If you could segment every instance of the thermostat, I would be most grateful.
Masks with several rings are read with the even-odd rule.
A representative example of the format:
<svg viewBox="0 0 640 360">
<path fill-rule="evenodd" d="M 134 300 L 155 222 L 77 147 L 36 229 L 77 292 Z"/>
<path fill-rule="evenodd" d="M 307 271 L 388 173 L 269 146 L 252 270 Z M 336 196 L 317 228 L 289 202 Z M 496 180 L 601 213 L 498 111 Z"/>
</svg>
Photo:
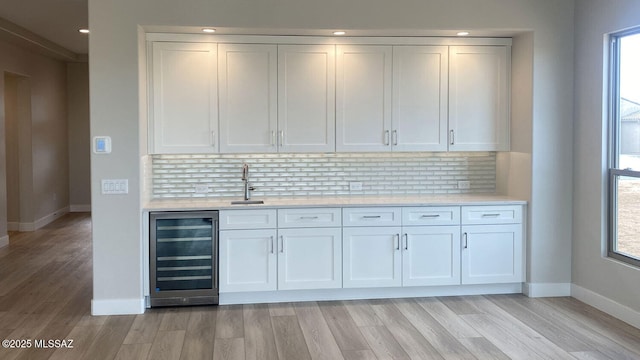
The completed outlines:
<svg viewBox="0 0 640 360">
<path fill-rule="evenodd" d="M 111 144 L 111 138 L 108 136 L 97 136 L 93 138 L 93 152 L 96 154 L 110 154 L 112 149 Z"/>
</svg>

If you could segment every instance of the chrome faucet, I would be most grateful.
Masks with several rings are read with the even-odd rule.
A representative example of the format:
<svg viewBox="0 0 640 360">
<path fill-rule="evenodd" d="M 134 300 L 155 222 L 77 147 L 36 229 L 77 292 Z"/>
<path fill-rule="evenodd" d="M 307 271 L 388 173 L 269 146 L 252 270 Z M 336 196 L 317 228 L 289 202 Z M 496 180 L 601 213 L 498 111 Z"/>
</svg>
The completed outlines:
<svg viewBox="0 0 640 360">
<path fill-rule="evenodd" d="M 255 190 L 255 188 L 251 186 L 249 186 L 249 165 L 245 163 L 243 165 L 242 175 L 242 179 L 244 183 L 244 200 L 246 201 L 250 200 L 251 195 L 249 191 Z"/>
</svg>

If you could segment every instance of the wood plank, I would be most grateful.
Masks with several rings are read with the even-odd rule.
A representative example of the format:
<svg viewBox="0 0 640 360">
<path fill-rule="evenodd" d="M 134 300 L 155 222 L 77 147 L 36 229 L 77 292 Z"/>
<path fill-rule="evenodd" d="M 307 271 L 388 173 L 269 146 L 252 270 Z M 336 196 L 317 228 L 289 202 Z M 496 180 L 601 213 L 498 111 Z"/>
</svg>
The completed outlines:
<svg viewBox="0 0 640 360">
<path fill-rule="evenodd" d="M 278 353 L 278 358 L 282 360 L 302 360 L 311 359 L 304 337 L 296 316 L 277 316 L 272 318 L 272 322 L 276 345 Z"/>
<path fill-rule="evenodd" d="M 244 333 L 245 343 L 244 348 L 245 358 L 248 360 L 274 359 L 278 358 L 278 353 L 272 326 L 270 310 L 272 309 L 267 305 L 244 305 L 243 313 L 244 323 Z"/>
<path fill-rule="evenodd" d="M 57 349 L 48 360 L 78 360 L 85 359 L 84 355 L 102 327 L 101 325 L 99 326 L 77 326 L 68 334 L 64 340 L 73 339 L 73 348 L 63 348 Z"/>
<path fill-rule="evenodd" d="M 378 359 L 382 360 L 391 359 L 410 359 L 409 355 L 404 350 L 385 326 L 372 326 L 370 327 L 361 327 L 360 330 Z"/>
<path fill-rule="evenodd" d="M 155 360 L 179 360 L 183 346 L 186 330 L 159 330 L 149 352 L 148 358 Z"/>
<path fill-rule="evenodd" d="M 268 305 L 271 316 L 291 316 L 295 315 L 295 311 L 293 305 L 290 303 L 272 303 Z"/>
<path fill-rule="evenodd" d="M 114 358 L 119 351 L 122 344 L 136 317 L 132 315 L 126 315 L 124 316 L 109 316 L 105 323 L 102 327 L 87 351 L 86 355 L 86 359 L 99 360 L 110 360 Z"/>
<path fill-rule="evenodd" d="M 471 337 L 467 338 L 462 338 L 458 340 L 479 360 L 509 360 L 511 359 L 492 343 L 483 337 Z"/>
<path fill-rule="evenodd" d="M 457 297 L 438 297 L 437 300 L 438 300 L 449 308 L 453 312 L 458 315 L 479 314 L 483 314 L 483 311 L 467 301 L 466 297 L 455 296 Z"/>
<path fill-rule="evenodd" d="M 399 314 L 407 320 L 408 325 L 402 326 L 413 326 L 432 346 L 439 356 L 447 359 L 451 358 L 460 359 L 475 359 L 472 353 L 465 347 L 436 320 L 428 313 L 416 302 L 410 299 L 393 300 Z M 395 332 L 385 321 L 385 325 Z"/>
<path fill-rule="evenodd" d="M 216 324 L 215 337 L 217 339 L 244 338 L 243 312 L 242 305 L 225 305 L 218 308 Z"/>
<path fill-rule="evenodd" d="M 456 338 L 460 339 L 465 338 L 481 337 L 482 336 L 466 323 L 452 310 L 437 298 L 420 298 L 415 300 L 420 306 L 426 310 L 426 312 L 439 322 L 444 328 Z"/>
<path fill-rule="evenodd" d="M 359 300 L 354 301 L 346 301 L 340 302 L 347 310 L 353 319 L 357 326 L 361 327 L 366 326 L 382 326 L 383 324 L 371 307 L 369 301 Z"/>
<path fill-rule="evenodd" d="M 373 352 L 374 351 L 368 350 L 346 350 L 348 351 L 343 351 L 344 359 L 347 360 L 376 360 L 378 359 Z"/>
<path fill-rule="evenodd" d="M 294 308 L 308 348 L 312 359 L 333 360 L 343 359 L 342 354 L 319 308 L 315 302 L 309 302 L 305 303 L 296 303 Z"/>
<path fill-rule="evenodd" d="M 442 355 L 434 347 L 430 341 L 421 334 L 394 304 L 389 300 L 383 300 L 381 301 L 372 301 L 371 307 L 392 335 L 409 356 L 413 359 L 417 358 L 422 359 L 443 359 Z M 416 307 L 421 309 L 418 305 L 414 303 Z"/>
<path fill-rule="evenodd" d="M 367 341 L 366 341 L 358 327 L 342 304 L 334 302 L 319 302 L 318 305 L 338 345 L 342 351 L 363 350 L 371 350 Z"/>
<path fill-rule="evenodd" d="M 123 344 L 116 355 L 115 360 L 134 360 L 147 359 L 149 353 L 152 345 L 151 343 L 137 343 L 135 344 Z"/>
<path fill-rule="evenodd" d="M 124 340 L 124 344 L 138 344 L 145 343 L 152 344 L 162 321 L 162 313 L 152 309 L 141 315 L 137 315 L 127 335 Z"/>
<path fill-rule="evenodd" d="M 598 351 L 588 351 L 586 352 L 572 352 L 571 355 L 580 360 L 614 360 L 606 356 Z"/>
<path fill-rule="evenodd" d="M 162 310 L 161 320 L 160 325 L 158 331 L 186 330 L 188 326 L 190 314 L 192 307 L 176 307 L 174 308 L 166 308 Z"/>
<path fill-rule="evenodd" d="M 215 339 L 213 360 L 245 360 L 244 343 L 244 339 L 240 338 L 224 339 L 217 338 Z"/>
<path fill-rule="evenodd" d="M 181 354 L 181 359 L 188 360 L 209 360 L 213 358 L 215 332 L 217 316 L 217 307 L 197 307 L 192 310 L 190 314 L 188 325 L 185 335 L 184 343 Z"/>
</svg>

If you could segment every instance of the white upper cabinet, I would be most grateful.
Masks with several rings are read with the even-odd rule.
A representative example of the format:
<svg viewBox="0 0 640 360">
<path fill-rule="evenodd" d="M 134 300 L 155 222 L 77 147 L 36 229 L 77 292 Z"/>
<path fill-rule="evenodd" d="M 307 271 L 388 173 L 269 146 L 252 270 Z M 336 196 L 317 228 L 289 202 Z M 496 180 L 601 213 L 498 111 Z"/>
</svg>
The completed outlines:
<svg viewBox="0 0 640 360">
<path fill-rule="evenodd" d="M 154 42 L 151 46 L 151 55 L 150 59 L 152 75 L 150 106 L 151 114 L 149 126 L 149 152 L 153 154 L 200 153 L 212 153 L 218 151 L 217 145 L 218 112 L 217 93 L 216 44 L 198 43 Z"/>
<path fill-rule="evenodd" d="M 393 151 L 447 151 L 447 124 L 448 54 L 448 46 L 393 46 L 393 107 L 391 142 Z"/>
<path fill-rule="evenodd" d="M 391 108 L 392 46 L 356 45 L 337 45 L 336 50 L 337 55 L 336 64 L 336 150 L 340 152 L 359 151 L 389 151 L 391 144 Z"/>
<path fill-rule="evenodd" d="M 510 146 L 509 142 L 510 138 L 509 122 L 510 116 L 510 46 L 450 46 L 449 89 L 449 125 L 450 131 L 449 150 L 456 151 L 508 151 Z"/>
<path fill-rule="evenodd" d="M 277 46 L 260 44 L 219 44 L 218 48 L 220 120 L 220 151 L 226 153 L 234 153 L 249 152 L 264 153 L 277 151 L 276 143 L 277 101 Z"/>
<path fill-rule="evenodd" d="M 335 45 L 278 45 L 278 146 L 280 152 L 335 152 Z"/>
</svg>

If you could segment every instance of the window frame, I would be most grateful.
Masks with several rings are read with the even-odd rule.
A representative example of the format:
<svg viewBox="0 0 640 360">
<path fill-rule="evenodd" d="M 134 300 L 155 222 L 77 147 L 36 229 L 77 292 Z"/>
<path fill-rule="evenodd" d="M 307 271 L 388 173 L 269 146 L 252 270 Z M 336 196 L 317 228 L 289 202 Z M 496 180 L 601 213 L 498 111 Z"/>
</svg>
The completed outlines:
<svg viewBox="0 0 640 360">
<path fill-rule="evenodd" d="M 620 108 L 620 39 L 626 36 L 635 35 L 640 35 L 640 27 L 637 27 L 623 31 L 609 34 L 608 43 L 609 47 L 608 58 L 608 95 L 607 99 L 608 113 L 608 139 L 607 150 L 608 154 L 607 164 L 608 174 L 607 178 L 608 194 L 608 225 L 607 256 L 612 258 L 640 268 L 640 258 L 633 257 L 620 252 L 616 251 L 618 227 L 617 225 L 618 191 L 617 180 L 621 177 L 629 177 L 640 178 L 640 171 L 636 171 L 629 169 L 622 169 L 619 167 L 620 153 L 620 133 L 621 129 Z"/>
</svg>

